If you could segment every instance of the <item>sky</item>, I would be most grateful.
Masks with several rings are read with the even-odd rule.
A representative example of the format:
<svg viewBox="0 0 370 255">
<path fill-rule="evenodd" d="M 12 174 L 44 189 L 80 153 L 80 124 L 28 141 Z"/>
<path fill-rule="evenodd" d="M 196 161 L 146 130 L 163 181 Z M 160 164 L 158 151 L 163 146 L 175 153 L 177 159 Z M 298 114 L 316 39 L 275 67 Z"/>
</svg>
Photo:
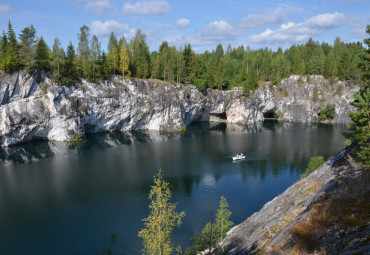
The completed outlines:
<svg viewBox="0 0 370 255">
<path fill-rule="evenodd" d="M 32 24 L 36 29 L 38 37 L 42 36 L 50 47 L 57 36 L 65 49 L 71 40 L 75 48 L 78 43 L 77 35 L 81 26 L 85 25 L 89 27 L 91 35 L 96 35 L 101 43 L 102 49 L 106 50 L 110 33 L 114 32 L 118 38 L 124 36 L 128 43 L 139 28 L 145 34 L 147 43 L 152 51 L 158 50 L 159 45 L 164 41 L 168 42 L 170 46 L 182 47 L 189 42 L 193 49 L 198 53 L 215 50 L 217 45 L 237 47 L 243 45 L 255 49 L 268 47 L 274 50 L 281 46 L 284 50 L 294 44 L 303 44 L 310 38 L 316 41 L 332 44 L 337 36 L 344 42 L 354 42 L 361 41 L 368 36 L 365 32 L 366 25 L 370 23 L 370 0 L 335 0 L 285 1 L 263 0 L 256 1 L 248 0 L 102 0 L 1 0 L 0 5 L 0 29 L 6 32 L 9 19 L 18 36 L 22 29 Z"/>
</svg>

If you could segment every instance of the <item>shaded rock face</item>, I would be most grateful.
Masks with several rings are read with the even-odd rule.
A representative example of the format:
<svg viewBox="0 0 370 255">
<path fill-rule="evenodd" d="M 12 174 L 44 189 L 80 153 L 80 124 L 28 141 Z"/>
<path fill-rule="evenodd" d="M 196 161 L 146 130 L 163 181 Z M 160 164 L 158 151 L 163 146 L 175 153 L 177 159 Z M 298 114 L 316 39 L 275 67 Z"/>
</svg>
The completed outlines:
<svg viewBox="0 0 370 255">
<path fill-rule="evenodd" d="M 354 162 L 350 147 L 347 151 L 343 151 L 336 156 L 330 159 L 322 166 L 306 178 L 296 183 L 280 195 L 264 205 L 260 211 L 255 213 L 243 222 L 230 230 L 227 236 L 220 244 L 218 248 L 219 254 L 359 254 L 370 254 L 370 228 L 369 224 L 370 216 L 369 210 L 370 206 L 368 199 L 370 192 L 368 184 L 370 180 L 370 172 Z"/>
<path fill-rule="evenodd" d="M 254 95 L 248 98 L 243 97 L 241 91 L 233 91 L 229 92 L 209 90 L 201 92 L 191 85 L 178 85 L 152 82 L 143 80 L 123 79 L 114 76 L 111 81 L 102 81 L 96 84 L 83 81 L 75 86 L 63 86 L 54 84 L 44 73 L 30 73 L 20 72 L 8 73 L 0 71 L 0 146 L 7 146 L 37 139 L 47 139 L 59 141 L 75 140 L 76 134 L 82 135 L 90 133 L 119 130 L 138 130 L 142 129 L 175 131 L 194 122 L 205 121 L 219 121 L 224 118 L 228 123 L 251 124 L 263 121 L 264 117 L 278 113 L 281 120 L 288 121 L 307 122 L 316 121 L 318 113 L 322 107 L 329 103 L 334 103 L 337 111 L 333 122 L 349 122 L 347 114 L 352 108 L 349 104 L 355 90 L 341 82 L 341 96 L 337 95 L 323 99 L 326 80 L 321 77 L 313 77 L 313 83 L 297 84 L 298 76 L 283 80 L 280 87 L 264 85 L 256 91 Z M 315 85 L 320 93 L 316 103 L 312 101 Z M 287 89 L 289 96 L 282 95 Z"/>
</svg>

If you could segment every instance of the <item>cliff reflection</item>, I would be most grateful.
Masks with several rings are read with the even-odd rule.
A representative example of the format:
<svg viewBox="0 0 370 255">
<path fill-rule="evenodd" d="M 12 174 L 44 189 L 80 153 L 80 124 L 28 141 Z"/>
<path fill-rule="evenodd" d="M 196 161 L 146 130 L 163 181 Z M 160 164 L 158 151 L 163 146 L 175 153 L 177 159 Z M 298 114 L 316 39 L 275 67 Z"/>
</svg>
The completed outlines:
<svg viewBox="0 0 370 255">
<path fill-rule="evenodd" d="M 277 175 L 288 167 L 291 172 L 301 172 L 311 156 L 322 155 L 327 158 L 338 152 L 338 147 L 343 141 L 340 131 L 345 129 L 345 125 L 327 125 L 305 124 L 282 123 L 274 121 L 270 121 L 251 126 L 242 126 L 223 123 L 204 123 L 189 126 L 185 133 L 171 133 L 159 131 L 147 131 L 115 132 L 90 135 L 84 142 L 78 144 L 52 141 L 41 141 L 0 149 L 0 161 L 1 165 L 18 164 L 25 164 L 46 159 L 51 159 L 57 156 L 66 156 L 76 154 L 86 154 L 117 147 L 126 146 L 137 147 L 137 144 L 153 144 L 166 141 L 179 141 L 172 144 L 163 144 L 148 155 L 157 162 L 165 161 L 175 168 L 180 164 L 184 164 L 198 169 L 198 165 L 204 160 L 211 160 L 217 170 L 223 164 L 231 162 L 230 156 L 243 152 L 247 157 L 247 161 L 239 162 L 243 169 L 247 168 L 254 169 L 242 174 L 244 179 L 250 174 L 255 177 L 258 175 L 262 181 L 269 174 Z M 195 177 L 199 179 L 197 172 L 187 168 L 188 175 L 194 173 Z M 132 154 L 135 160 L 141 161 L 139 151 L 138 155 Z M 187 189 L 191 186 L 187 180 L 182 180 Z M 150 145 L 147 149 L 151 150 L 154 145 Z M 181 152 L 175 155 L 175 151 Z M 170 159 L 165 157 L 171 155 Z"/>
</svg>

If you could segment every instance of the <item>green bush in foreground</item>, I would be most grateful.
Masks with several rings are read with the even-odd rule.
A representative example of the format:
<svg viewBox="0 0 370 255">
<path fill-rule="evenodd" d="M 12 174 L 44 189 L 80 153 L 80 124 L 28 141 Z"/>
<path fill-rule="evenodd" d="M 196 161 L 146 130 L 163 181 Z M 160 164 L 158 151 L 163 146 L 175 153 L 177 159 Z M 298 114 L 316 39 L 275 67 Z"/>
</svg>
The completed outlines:
<svg viewBox="0 0 370 255">
<path fill-rule="evenodd" d="M 305 178 L 311 173 L 317 169 L 319 167 L 325 162 L 323 156 L 319 156 L 315 157 L 311 157 L 311 158 L 305 171 L 301 176 L 301 180 Z"/>
</svg>

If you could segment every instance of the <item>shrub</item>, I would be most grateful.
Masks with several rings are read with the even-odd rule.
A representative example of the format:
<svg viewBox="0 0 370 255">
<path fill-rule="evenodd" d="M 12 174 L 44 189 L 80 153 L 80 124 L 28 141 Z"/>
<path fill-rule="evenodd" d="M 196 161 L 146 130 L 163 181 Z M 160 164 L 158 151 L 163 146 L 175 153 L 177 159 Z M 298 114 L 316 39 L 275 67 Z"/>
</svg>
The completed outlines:
<svg viewBox="0 0 370 255">
<path fill-rule="evenodd" d="M 318 93 L 318 88 L 316 84 L 313 91 L 313 101 L 316 101 L 314 102 L 318 101 L 319 98 Z"/>
<path fill-rule="evenodd" d="M 318 117 L 318 121 L 328 120 L 330 121 L 334 118 L 335 110 L 335 105 L 333 104 L 328 104 L 319 112 Z"/>
<path fill-rule="evenodd" d="M 194 85 L 196 86 L 198 90 L 202 90 L 206 89 L 206 84 L 204 80 L 202 79 L 198 79 L 194 81 Z"/>
<path fill-rule="evenodd" d="M 339 94 L 337 95 L 342 96 L 343 86 L 342 84 L 339 84 L 336 89 L 336 94 Z"/>
<path fill-rule="evenodd" d="M 185 254 L 187 255 L 193 254 L 197 254 L 202 251 L 210 247 L 215 247 L 226 235 L 227 231 L 229 231 L 234 224 L 230 219 L 231 211 L 228 210 L 228 204 L 225 198 L 221 196 L 219 207 L 216 217 L 216 222 L 208 222 L 203 229 L 201 233 L 196 231 L 192 239 L 193 243 L 190 247 L 187 248 Z"/>
<path fill-rule="evenodd" d="M 301 179 L 303 179 L 307 177 L 308 175 L 314 171 L 324 163 L 324 159 L 323 156 L 318 156 L 316 157 L 311 157 L 311 158 L 305 171 L 301 176 Z"/>
</svg>

